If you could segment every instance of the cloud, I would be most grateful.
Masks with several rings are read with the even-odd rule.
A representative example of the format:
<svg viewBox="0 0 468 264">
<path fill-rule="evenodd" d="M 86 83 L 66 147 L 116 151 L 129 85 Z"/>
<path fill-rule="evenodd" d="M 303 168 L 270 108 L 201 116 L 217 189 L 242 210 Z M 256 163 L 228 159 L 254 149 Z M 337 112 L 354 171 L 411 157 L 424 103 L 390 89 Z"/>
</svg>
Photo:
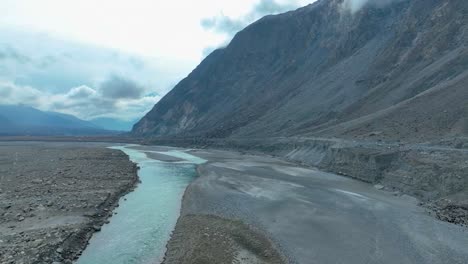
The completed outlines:
<svg viewBox="0 0 468 264">
<path fill-rule="evenodd" d="M 247 23 L 242 19 L 232 19 L 222 14 L 218 16 L 210 18 L 203 19 L 201 22 L 202 27 L 209 30 L 212 30 L 219 33 L 225 33 L 229 35 L 233 35 L 244 28 L 245 27 Z"/>
<path fill-rule="evenodd" d="M 99 117 L 109 117 L 124 120 L 134 120 L 140 118 L 150 110 L 159 99 L 173 87 L 178 81 L 184 77 L 190 68 L 180 64 L 174 65 L 160 59 L 135 55 L 113 50 L 53 38 L 47 35 L 17 31 L 11 31 L 0 28 L 0 104 L 23 104 L 47 111 L 55 111 L 74 115 L 87 120 Z"/>
<path fill-rule="evenodd" d="M 277 2 L 273 0 L 262 0 L 255 6 L 254 11 L 255 14 L 262 16 L 269 14 L 279 13 L 291 10 L 296 8 L 300 5 L 296 2 L 290 2 L 282 4 Z"/>
<path fill-rule="evenodd" d="M 284 12 L 298 8 L 301 4 L 297 1 L 289 1 L 285 3 L 279 2 L 276 0 L 260 0 L 247 14 L 241 17 L 237 18 L 231 18 L 222 14 L 214 17 L 202 19 L 201 21 L 201 25 L 204 29 L 213 31 L 217 33 L 225 34 L 231 37 L 236 33 L 244 28 L 251 23 L 260 18 L 266 15 L 272 14 L 276 14 Z"/>
<path fill-rule="evenodd" d="M 3 85 L 5 84 L 0 83 L 0 102 L 6 98 L 11 96 L 12 91 L 13 91 L 12 87 L 11 87 L 7 85 Z"/>
<path fill-rule="evenodd" d="M 72 114 L 87 120 L 104 117 L 108 117 L 123 120 L 134 120 L 140 118 L 154 106 L 161 98 L 158 94 L 149 94 L 131 98 L 123 97 L 115 98 L 103 93 L 101 89 L 96 89 L 85 86 L 79 86 L 72 89 L 66 93 L 52 96 L 49 104 L 43 107 L 49 110 L 62 112 Z"/>
<path fill-rule="evenodd" d="M 344 0 L 343 4 L 342 2 L 342 7 L 344 10 L 348 10 L 352 12 L 350 13 L 354 13 L 361 9 L 368 1 L 369 0 Z"/>
<path fill-rule="evenodd" d="M 97 116 L 111 112 L 115 112 L 120 114 L 126 109 L 119 109 L 115 107 L 116 101 L 106 98 L 95 89 L 87 86 L 81 86 L 70 89 L 67 93 L 50 95 L 49 101 L 39 107 L 45 110 L 62 112 L 74 115 L 86 119 L 90 119 Z"/>
<path fill-rule="evenodd" d="M 141 56 L 111 49 L 59 39 L 49 35 L 2 28 L 0 26 L 0 79 L 10 81 L 22 86 L 28 86 L 54 93 L 63 93 L 74 87 L 85 85 L 92 87 L 98 87 L 112 75 L 123 76 L 127 79 L 136 80 L 147 89 L 153 89 L 160 94 L 164 94 L 170 90 L 172 84 L 182 79 L 191 70 L 191 66 L 183 63 L 169 62 L 165 59 Z"/>
<path fill-rule="evenodd" d="M 219 46 L 215 47 L 217 46 L 211 46 L 204 49 L 202 53 L 203 57 L 207 57 L 209 55 L 214 51 L 220 49 L 222 49 L 226 47 L 226 43 L 225 45 Z"/>
<path fill-rule="evenodd" d="M 10 82 L 0 81 L 0 104 L 19 104 L 28 105 L 46 111 L 52 111 L 71 114 L 83 119 L 89 120 L 101 117 L 109 117 L 124 120 L 134 120 L 140 118 L 154 106 L 161 98 L 158 94 L 152 93 L 132 98 L 112 98 L 102 93 L 100 89 L 96 89 L 85 85 L 71 88 L 69 91 L 62 93 L 51 93 L 43 91 L 27 86 L 21 86 Z"/>
<path fill-rule="evenodd" d="M 372 0 L 374 1 L 366 0 L 344 0 L 341 7 L 344 10 L 350 11 L 353 14 L 357 12 L 362 9 L 365 5 L 370 4 L 374 5 L 372 6 L 382 7 L 393 2 L 397 2 L 406 1 L 404 0 Z"/>
<path fill-rule="evenodd" d="M 5 81 L 0 81 L 0 104 L 24 104 L 34 106 L 39 106 L 41 96 L 41 92 L 38 90 L 28 86 L 20 87 L 11 82 Z"/>
<path fill-rule="evenodd" d="M 134 81 L 126 79 L 116 75 L 112 75 L 108 80 L 101 84 L 100 90 L 104 96 L 113 99 L 135 99 L 140 98 L 143 93 L 145 89 Z"/>
<path fill-rule="evenodd" d="M 78 86 L 80 87 L 72 88 L 67 94 L 67 95 L 69 98 L 76 99 L 85 99 L 90 98 L 96 95 L 97 93 L 95 90 L 89 87 L 85 86 Z"/>
<path fill-rule="evenodd" d="M 20 53 L 10 46 L 8 45 L 4 45 L 6 46 L 0 47 L 0 60 L 12 60 L 22 64 L 30 62 L 30 58 Z"/>
</svg>

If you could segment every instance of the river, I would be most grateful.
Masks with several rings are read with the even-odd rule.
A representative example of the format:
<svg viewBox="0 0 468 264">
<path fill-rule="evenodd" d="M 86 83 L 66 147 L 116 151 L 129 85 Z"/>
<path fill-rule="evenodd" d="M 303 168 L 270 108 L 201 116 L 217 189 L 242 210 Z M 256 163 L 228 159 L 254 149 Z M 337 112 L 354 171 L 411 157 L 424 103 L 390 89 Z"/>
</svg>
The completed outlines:
<svg viewBox="0 0 468 264">
<path fill-rule="evenodd" d="M 160 263 L 164 256 L 166 244 L 174 228 L 180 212 L 182 196 L 187 186 L 196 176 L 195 165 L 204 162 L 204 160 L 180 151 L 168 151 L 159 153 L 184 159 L 184 161 L 172 162 L 164 162 L 148 158 L 145 152 L 126 146 L 111 147 L 121 150 L 127 154 L 133 162 L 137 163 L 140 168 L 138 175 L 141 182 L 134 191 L 121 198 L 119 205 L 109 223 L 103 226 L 100 232 L 94 234 L 88 246 L 76 264 L 137 264 Z"/>
</svg>

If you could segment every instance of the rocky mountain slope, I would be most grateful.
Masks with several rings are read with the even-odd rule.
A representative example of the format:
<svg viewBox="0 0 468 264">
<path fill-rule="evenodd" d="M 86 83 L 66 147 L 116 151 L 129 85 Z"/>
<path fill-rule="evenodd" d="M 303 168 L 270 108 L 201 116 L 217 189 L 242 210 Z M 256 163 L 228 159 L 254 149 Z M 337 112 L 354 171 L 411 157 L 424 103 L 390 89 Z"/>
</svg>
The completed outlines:
<svg viewBox="0 0 468 264">
<path fill-rule="evenodd" d="M 46 136 L 69 135 L 94 135 L 111 134 L 116 133 L 104 129 L 90 122 L 82 120 L 74 116 L 55 112 L 45 112 L 31 107 L 18 105 L 0 105 L 0 135 L 35 135 Z"/>
<path fill-rule="evenodd" d="M 347 0 L 320 0 L 308 6 L 283 14 L 264 17 L 237 34 L 227 47 L 213 52 L 186 78 L 169 93 L 141 120 L 134 126 L 133 133 L 140 136 L 221 138 L 237 137 L 316 136 L 362 138 L 372 136 L 383 139 L 421 141 L 468 135 L 468 47 L 468 2 L 464 0 L 381 0 L 371 1 L 358 11 L 351 10 L 342 2 Z"/>
</svg>

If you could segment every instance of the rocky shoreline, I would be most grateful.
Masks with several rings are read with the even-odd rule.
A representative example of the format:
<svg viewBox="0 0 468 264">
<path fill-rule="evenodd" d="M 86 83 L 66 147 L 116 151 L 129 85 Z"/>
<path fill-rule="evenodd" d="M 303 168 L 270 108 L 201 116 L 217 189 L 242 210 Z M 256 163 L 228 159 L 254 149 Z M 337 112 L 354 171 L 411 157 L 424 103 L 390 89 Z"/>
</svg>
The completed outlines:
<svg viewBox="0 0 468 264">
<path fill-rule="evenodd" d="M 88 143 L 44 143 L 32 142 L 22 143 L 6 142 L 0 144 L 0 170 L 1 174 L 0 209 L 1 218 L 0 223 L 0 263 L 22 264 L 56 263 L 71 263 L 78 258 L 86 246 L 93 233 L 97 232 L 108 220 L 121 197 L 134 189 L 138 181 L 136 164 L 132 163 L 123 152 L 106 148 L 106 144 Z"/>
</svg>

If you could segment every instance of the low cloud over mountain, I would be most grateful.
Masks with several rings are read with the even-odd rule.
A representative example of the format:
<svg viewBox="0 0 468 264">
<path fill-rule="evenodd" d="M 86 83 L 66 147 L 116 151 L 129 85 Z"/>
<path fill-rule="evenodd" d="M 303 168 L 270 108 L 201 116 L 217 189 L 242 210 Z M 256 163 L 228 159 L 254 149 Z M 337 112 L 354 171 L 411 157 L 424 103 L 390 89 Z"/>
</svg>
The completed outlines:
<svg viewBox="0 0 468 264">
<path fill-rule="evenodd" d="M 100 89 L 103 95 L 108 98 L 117 99 L 136 99 L 141 98 L 144 93 L 145 89 L 134 81 L 116 75 L 112 75 L 109 79 L 102 83 Z"/>
<path fill-rule="evenodd" d="M 251 23 L 264 16 L 272 14 L 277 14 L 292 10 L 309 3 L 313 2 L 315 1 L 296 0 L 290 1 L 268 0 L 260 0 L 247 14 L 234 18 L 221 14 L 217 16 L 206 18 L 201 20 L 201 25 L 204 29 L 228 36 L 227 41 L 229 42 L 234 35 Z M 206 56 L 218 47 L 207 47 L 204 51 L 204 56 Z M 227 46 L 227 43 L 223 44 Z"/>
<path fill-rule="evenodd" d="M 0 29 L 0 104 L 23 104 L 47 111 L 58 111 L 74 115 L 87 120 L 104 117 L 128 120 L 133 120 L 142 116 L 160 99 L 159 94 L 165 94 L 172 86 L 175 80 L 181 79 L 186 72 L 182 69 L 175 70 L 175 66 L 155 59 L 87 45 L 61 40 L 48 35 Z"/>
</svg>

